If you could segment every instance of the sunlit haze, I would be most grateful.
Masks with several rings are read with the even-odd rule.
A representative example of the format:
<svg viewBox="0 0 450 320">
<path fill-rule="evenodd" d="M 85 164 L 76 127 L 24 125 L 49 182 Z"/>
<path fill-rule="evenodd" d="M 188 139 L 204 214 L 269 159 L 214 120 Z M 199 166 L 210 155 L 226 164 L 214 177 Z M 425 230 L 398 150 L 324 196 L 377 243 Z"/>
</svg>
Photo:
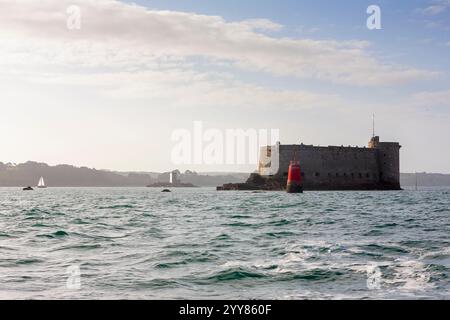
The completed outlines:
<svg viewBox="0 0 450 320">
<path fill-rule="evenodd" d="M 21 163 L 30 160 L 55 164 L 68 164 L 123 171 L 163 171 L 173 169 L 207 171 L 250 171 L 257 168 L 251 165 L 192 164 L 178 165 L 171 161 L 171 152 L 175 143 L 171 138 L 176 129 L 193 130 L 194 122 L 201 121 L 205 129 L 279 129 L 281 144 L 301 143 L 319 145 L 366 145 L 372 135 L 372 115 L 375 114 L 375 132 L 384 141 L 398 141 L 401 145 L 401 172 L 420 171 L 450 173 L 450 152 L 448 138 L 450 134 L 450 1 L 380 1 L 382 29 L 373 31 L 366 26 L 368 1 L 173 1 L 169 0 L 126 2 L 107 0 L 68 0 L 20 1 L 0 0 L 0 104 L 1 162 Z M 80 28 L 70 29 L 67 22 L 71 4 L 80 7 Z"/>
</svg>

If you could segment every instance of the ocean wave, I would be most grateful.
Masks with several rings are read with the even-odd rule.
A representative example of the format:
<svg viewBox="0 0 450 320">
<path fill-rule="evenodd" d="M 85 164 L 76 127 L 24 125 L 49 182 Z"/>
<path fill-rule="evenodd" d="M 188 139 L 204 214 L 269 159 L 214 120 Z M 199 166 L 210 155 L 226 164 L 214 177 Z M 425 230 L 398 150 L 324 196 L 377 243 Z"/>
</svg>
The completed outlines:
<svg viewBox="0 0 450 320">
<path fill-rule="evenodd" d="M 211 283 L 220 282 L 239 281 L 251 279 L 251 280 L 260 279 L 267 277 L 267 276 L 260 272 L 245 268 L 241 267 L 232 267 L 234 268 L 229 268 L 214 273 L 202 279 L 198 279 L 202 282 L 207 282 Z"/>
<path fill-rule="evenodd" d="M 130 209 L 134 208 L 134 206 L 130 204 L 116 204 L 118 205 L 101 206 L 97 207 L 97 209 Z"/>
<path fill-rule="evenodd" d="M 301 280 L 309 282 L 331 282 L 336 281 L 341 279 L 345 272 L 341 270 L 335 270 L 328 268 L 316 268 L 312 269 L 308 269 L 300 272 L 285 272 L 283 276 L 276 280 L 282 281 Z"/>
<path fill-rule="evenodd" d="M 69 234 L 66 232 L 62 230 L 59 230 L 55 232 L 50 234 L 42 234 L 36 235 L 39 237 L 55 238 L 59 238 L 68 236 Z"/>
<path fill-rule="evenodd" d="M 20 259 L 15 262 L 16 265 L 26 265 L 40 263 L 44 262 L 44 260 L 36 258 L 26 258 L 24 259 Z"/>
<path fill-rule="evenodd" d="M 383 279 L 383 282 L 388 285 L 395 287 L 400 290 L 409 292 L 412 294 L 417 291 L 422 291 L 429 290 L 433 288 L 435 284 L 431 282 L 432 273 L 429 269 L 427 265 L 419 261 L 415 260 L 410 260 L 408 261 L 403 261 L 392 264 L 389 268 L 390 268 L 392 273 L 390 277 Z"/>
<path fill-rule="evenodd" d="M 194 299 L 222 298 L 263 299 L 297 298 L 308 299 L 357 299 L 448 298 L 450 265 L 447 217 L 442 209 L 450 207 L 450 198 L 443 196 L 441 191 L 398 193 L 378 192 L 309 192 L 295 198 L 285 193 L 218 193 L 213 189 L 178 190 L 170 196 L 162 195 L 160 191 L 141 188 L 107 189 L 80 188 L 76 190 L 68 189 L 50 188 L 36 197 L 15 191 L 13 198 L 8 190 L 1 192 L 0 237 L 1 272 L 6 276 L 8 289 L 19 298 L 59 299 L 76 295 L 63 289 L 68 266 L 79 266 L 81 274 L 82 288 L 77 294 L 87 299 L 112 298 L 148 299 L 188 297 Z M 377 265 L 381 273 L 381 289 L 368 288 L 368 268 Z"/>
<path fill-rule="evenodd" d="M 51 251 L 59 251 L 70 250 L 68 251 L 75 250 L 82 250 L 80 251 L 89 250 L 93 250 L 97 249 L 102 248 L 102 245 L 100 244 L 73 244 L 75 245 L 70 245 L 59 247 Z"/>
</svg>

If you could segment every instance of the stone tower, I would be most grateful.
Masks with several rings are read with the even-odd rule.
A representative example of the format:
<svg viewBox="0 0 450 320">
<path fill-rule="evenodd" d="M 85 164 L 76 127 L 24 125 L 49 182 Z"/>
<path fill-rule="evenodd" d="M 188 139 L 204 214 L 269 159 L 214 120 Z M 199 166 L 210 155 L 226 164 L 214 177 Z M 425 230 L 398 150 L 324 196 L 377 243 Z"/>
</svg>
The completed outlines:
<svg viewBox="0 0 450 320">
<path fill-rule="evenodd" d="M 396 142 L 380 142 L 379 136 L 374 136 L 369 142 L 368 147 L 372 149 L 376 149 L 376 153 L 377 161 L 379 169 L 379 178 L 380 184 L 390 189 L 400 189 L 400 176 L 399 172 L 400 162 L 400 144 Z"/>
</svg>

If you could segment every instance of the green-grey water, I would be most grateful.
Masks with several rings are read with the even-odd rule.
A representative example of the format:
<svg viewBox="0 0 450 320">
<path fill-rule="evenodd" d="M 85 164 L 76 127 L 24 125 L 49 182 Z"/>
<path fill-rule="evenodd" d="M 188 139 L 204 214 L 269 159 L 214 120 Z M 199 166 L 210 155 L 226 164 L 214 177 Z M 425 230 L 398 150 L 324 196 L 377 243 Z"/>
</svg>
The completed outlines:
<svg viewBox="0 0 450 320">
<path fill-rule="evenodd" d="M 217 192 L 212 189 L 173 189 L 173 193 L 160 193 L 161 189 L 141 188 L 53 188 L 24 192 L 17 188 L 0 188 L 0 298 L 9 299 L 301 299 L 448 299 L 450 290 L 449 280 L 450 260 L 450 189 L 409 190 L 394 192 L 307 192 L 301 195 L 289 195 L 282 192 Z"/>
</svg>

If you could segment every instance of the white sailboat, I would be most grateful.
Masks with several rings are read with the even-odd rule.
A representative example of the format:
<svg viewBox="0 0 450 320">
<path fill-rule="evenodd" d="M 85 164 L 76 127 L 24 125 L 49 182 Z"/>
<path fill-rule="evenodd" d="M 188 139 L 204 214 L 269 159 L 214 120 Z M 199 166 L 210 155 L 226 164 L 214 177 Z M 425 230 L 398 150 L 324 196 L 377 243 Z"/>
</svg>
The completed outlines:
<svg viewBox="0 0 450 320">
<path fill-rule="evenodd" d="M 44 183 L 44 178 L 42 177 L 39 179 L 38 186 L 36 187 L 41 188 L 46 188 L 45 181 Z"/>
</svg>

